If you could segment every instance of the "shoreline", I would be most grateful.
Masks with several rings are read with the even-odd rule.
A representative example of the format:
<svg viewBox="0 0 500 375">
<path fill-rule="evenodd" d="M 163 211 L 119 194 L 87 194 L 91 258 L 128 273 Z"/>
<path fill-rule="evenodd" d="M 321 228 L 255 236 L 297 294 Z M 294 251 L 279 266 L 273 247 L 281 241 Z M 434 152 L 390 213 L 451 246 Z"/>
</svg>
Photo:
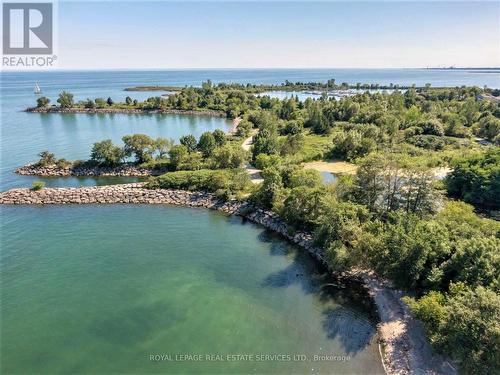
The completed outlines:
<svg viewBox="0 0 500 375">
<path fill-rule="evenodd" d="M 54 113 L 69 114 L 165 114 L 188 115 L 195 115 L 217 117 L 227 117 L 225 112 L 212 110 L 190 110 L 168 109 L 157 109 L 151 110 L 136 108 L 63 108 L 55 106 L 50 107 L 30 107 L 25 109 L 24 111 L 30 113 L 35 113 L 50 114 Z"/>
<path fill-rule="evenodd" d="M 145 189 L 143 183 L 126 184 L 91 187 L 59 188 L 47 188 L 37 191 L 25 188 L 13 189 L 0 193 L 0 204 L 15 205 L 76 204 L 164 204 L 213 209 L 232 215 L 238 215 L 258 224 L 279 234 L 289 241 L 307 251 L 332 272 L 320 249 L 314 246 L 313 235 L 306 232 L 291 232 L 289 226 L 282 221 L 277 214 L 259 208 L 246 201 L 227 201 L 217 197 L 211 193 L 164 189 Z M 367 291 L 376 306 L 380 322 L 377 326 L 378 337 L 383 347 L 381 355 L 384 366 L 388 374 L 428 373 L 433 374 L 457 374 L 456 370 L 441 356 L 435 355 L 426 337 L 422 324 L 413 318 L 408 307 L 401 299 L 403 292 L 395 289 L 389 281 L 380 278 L 371 270 L 353 269 L 334 276 L 359 281 Z"/>
</svg>

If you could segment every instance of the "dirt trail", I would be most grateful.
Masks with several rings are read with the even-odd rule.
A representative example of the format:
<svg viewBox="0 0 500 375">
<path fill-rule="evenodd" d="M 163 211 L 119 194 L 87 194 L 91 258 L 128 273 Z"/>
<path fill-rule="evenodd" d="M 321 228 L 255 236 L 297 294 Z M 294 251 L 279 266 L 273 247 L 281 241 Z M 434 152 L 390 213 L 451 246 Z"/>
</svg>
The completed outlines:
<svg viewBox="0 0 500 375">
<path fill-rule="evenodd" d="M 261 170 L 254 167 L 249 163 L 245 166 L 245 167 L 251 178 L 252 183 L 257 184 L 262 183 L 263 179 L 261 174 Z M 253 142 L 253 138 L 257 131 L 253 130 L 251 135 L 243 141 L 242 146 L 241 144 L 242 149 L 246 151 L 250 151 Z"/>
<path fill-rule="evenodd" d="M 436 374 L 452 375 L 457 374 L 457 370 L 444 358 L 434 352 L 426 336 L 422 323 L 413 317 L 407 305 L 402 301 L 403 293 L 395 288 L 390 281 L 378 278 L 373 271 L 361 270 L 353 270 L 345 274 L 349 277 L 360 279 L 377 306 L 380 320 L 378 327 L 378 333 L 383 349 L 383 359 L 386 372 L 391 375 L 410 374 Z"/>
</svg>

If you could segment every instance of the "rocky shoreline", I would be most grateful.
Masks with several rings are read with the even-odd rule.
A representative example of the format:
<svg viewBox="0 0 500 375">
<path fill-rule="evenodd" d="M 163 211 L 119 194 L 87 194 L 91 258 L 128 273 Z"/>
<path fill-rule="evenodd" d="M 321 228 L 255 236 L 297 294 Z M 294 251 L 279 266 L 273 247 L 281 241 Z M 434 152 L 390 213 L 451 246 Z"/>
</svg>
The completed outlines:
<svg viewBox="0 0 500 375">
<path fill-rule="evenodd" d="M 9 190 L 0 194 L 0 204 L 27 205 L 62 204 L 164 204 L 213 209 L 229 214 L 238 215 L 278 233 L 293 243 L 305 249 L 329 269 L 321 249 L 314 246 L 313 237 L 310 233 L 293 231 L 274 213 L 260 209 L 248 202 L 228 201 L 219 198 L 212 194 L 203 192 L 193 192 L 165 189 L 145 189 L 143 183 L 128 184 L 93 187 L 61 188 L 48 188 L 37 191 L 25 188 Z M 403 293 L 395 289 L 391 283 L 376 276 L 371 270 L 354 269 L 337 276 L 357 280 L 364 286 L 376 305 L 380 320 L 377 328 L 380 341 L 383 348 L 382 357 L 385 369 L 388 374 L 456 374 L 456 370 L 443 358 L 434 354 L 426 337 L 422 324 L 413 318 L 407 306 L 401 299 Z"/>
<path fill-rule="evenodd" d="M 132 164 L 128 164 L 112 167 L 78 165 L 75 166 L 71 165 L 62 167 L 62 166 L 53 165 L 47 166 L 39 166 L 35 164 L 28 164 L 15 170 L 15 173 L 22 175 L 27 175 L 45 177 L 68 177 L 101 176 L 134 177 L 143 177 L 160 175 L 167 172 L 167 168 L 142 168 Z"/>
<path fill-rule="evenodd" d="M 75 114 L 166 114 L 189 115 L 194 115 L 218 117 L 226 117 L 226 113 L 222 111 L 208 110 L 189 110 L 167 109 L 157 109 L 153 110 L 132 108 L 64 108 L 57 106 L 52 106 L 48 107 L 32 107 L 25 110 L 26 112 L 35 113 L 52 113 Z"/>
</svg>

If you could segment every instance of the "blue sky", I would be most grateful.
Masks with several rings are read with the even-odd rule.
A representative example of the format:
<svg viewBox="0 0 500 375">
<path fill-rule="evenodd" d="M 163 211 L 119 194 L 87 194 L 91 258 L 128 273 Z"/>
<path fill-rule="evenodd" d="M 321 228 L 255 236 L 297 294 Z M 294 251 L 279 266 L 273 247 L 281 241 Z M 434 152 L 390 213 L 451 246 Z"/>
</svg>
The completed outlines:
<svg viewBox="0 0 500 375">
<path fill-rule="evenodd" d="M 59 1 L 58 9 L 59 49 L 59 68 L 224 68 L 289 67 L 293 68 L 362 67 L 416 67 L 452 65 L 459 66 L 500 66 L 500 47 L 499 2 L 440 2 L 374 2 L 265 2 L 175 2 L 109 1 L 73 2 Z"/>
</svg>

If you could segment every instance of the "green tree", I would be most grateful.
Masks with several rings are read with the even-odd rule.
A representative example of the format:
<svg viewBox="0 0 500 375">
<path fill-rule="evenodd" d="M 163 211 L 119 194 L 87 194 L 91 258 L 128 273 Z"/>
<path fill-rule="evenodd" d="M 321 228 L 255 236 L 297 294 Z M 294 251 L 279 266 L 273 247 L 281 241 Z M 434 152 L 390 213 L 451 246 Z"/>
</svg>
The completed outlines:
<svg viewBox="0 0 500 375">
<path fill-rule="evenodd" d="M 180 139 L 180 143 L 186 147 L 188 152 L 192 152 L 196 151 L 197 147 L 197 142 L 196 138 L 193 135 L 189 134 L 191 135 L 186 135 L 181 137 Z"/>
<path fill-rule="evenodd" d="M 236 131 L 236 135 L 239 137 L 244 138 L 249 136 L 253 127 L 253 124 L 247 120 L 242 120 L 238 125 Z"/>
<path fill-rule="evenodd" d="M 40 158 L 36 165 L 41 166 L 48 166 L 56 164 L 57 159 L 56 159 L 54 154 L 49 152 L 50 151 L 43 151 L 38 155 Z"/>
<path fill-rule="evenodd" d="M 426 135 L 430 135 L 443 136 L 444 134 L 444 127 L 440 120 L 433 118 L 429 119 L 423 120 L 418 123 L 418 127 L 422 128 L 422 133 Z"/>
<path fill-rule="evenodd" d="M 288 179 L 288 184 L 285 186 L 290 188 L 301 187 L 315 188 L 321 186 L 323 182 L 322 176 L 318 171 L 310 169 L 297 169 L 291 173 Z"/>
<path fill-rule="evenodd" d="M 126 104 L 129 106 L 133 103 L 131 102 L 133 102 L 131 97 L 127 96 L 125 99 Z"/>
<path fill-rule="evenodd" d="M 203 156 L 207 157 L 211 156 L 213 152 L 216 147 L 216 142 L 214 137 L 212 133 L 208 132 L 204 132 L 201 136 L 198 142 L 197 149 L 202 152 Z"/>
<path fill-rule="evenodd" d="M 122 148 L 114 145 L 110 139 L 108 139 L 103 141 L 94 143 L 92 148 L 90 157 L 92 161 L 99 165 L 108 166 L 113 166 L 117 165 L 121 163 L 124 155 Z"/>
<path fill-rule="evenodd" d="M 382 214 L 400 209 L 410 213 L 424 214 L 437 211 L 441 201 L 440 196 L 434 185 L 435 178 L 432 172 L 425 168 L 417 165 L 407 164 L 407 160 L 388 155 L 381 154 L 379 155 L 372 155 L 364 159 L 356 174 L 356 187 L 354 192 L 357 201 L 368 206 L 370 210 L 378 212 Z"/>
<path fill-rule="evenodd" d="M 224 145 L 226 142 L 226 135 L 222 130 L 218 129 L 217 129 L 212 133 L 216 144 L 216 147 L 220 147 Z"/>
<path fill-rule="evenodd" d="M 312 230 L 317 221 L 323 214 L 323 208 L 322 201 L 325 197 L 322 187 L 315 187 L 311 188 L 304 186 L 300 186 L 292 189 L 290 193 L 286 198 L 280 212 L 280 216 L 289 223 L 299 228 L 303 229 Z"/>
<path fill-rule="evenodd" d="M 299 134 L 289 134 L 285 139 L 281 147 L 281 154 L 284 155 L 293 155 L 297 153 L 301 150 L 303 146 L 305 141 L 305 136 L 301 133 L 297 133 Z"/>
<path fill-rule="evenodd" d="M 292 120 L 287 122 L 281 132 L 282 135 L 293 135 L 301 133 L 303 130 L 303 125 L 299 122 L 295 120 Z"/>
<path fill-rule="evenodd" d="M 486 152 L 464 157 L 455 162 L 453 171 L 446 177 L 445 182 L 448 194 L 453 197 L 456 197 L 477 206 L 496 209 L 500 208 L 500 148 L 496 147 Z"/>
<path fill-rule="evenodd" d="M 44 96 L 43 96 L 37 99 L 37 106 L 38 108 L 42 108 L 47 107 L 50 102 L 50 99 Z"/>
<path fill-rule="evenodd" d="M 262 154 L 268 154 L 270 155 L 279 153 L 280 147 L 278 140 L 278 135 L 276 123 L 272 121 L 262 123 L 258 133 L 253 137 L 253 145 L 252 149 L 254 160 L 257 155 Z"/>
<path fill-rule="evenodd" d="M 88 98 L 87 99 L 84 103 L 84 107 L 88 109 L 94 109 L 96 106 L 95 102 L 92 100 Z"/>
<path fill-rule="evenodd" d="M 267 168 L 262 171 L 262 176 L 264 180 L 259 189 L 257 196 L 259 201 L 263 206 L 268 208 L 272 208 L 283 186 L 282 178 L 280 172 L 275 168 Z"/>
<path fill-rule="evenodd" d="M 169 151 L 170 163 L 172 167 L 172 169 L 177 170 L 179 166 L 183 159 L 187 156 L 188 152 L 188 150 L 186 146 L 181 144 L 181 145 L 173 145 Z"/>
<path fill-rule="evenodd" d="M 111 97 L 108 97 L 108 98 L 106 102 L 108 106 L 112 106 L 114 103 L 114 102 Z"/>
<path fill-rule="evenodd" d="M 226 145 L 215 149 L 211 157 L 212 161 L 213 167 L 217 169 L 234 168 L 238 168 L 242 166 L 246 161 L 246 152 L 239 147 L 235 149 L 229 145 Z"/>
<path fill-rule="evenodd" d="M 446 277 L 450 280 L 463 282 L 472 287 L 479 286 L 485 286 L 500 292 L 500 256 L 500 239 L 492 237 L 488 238 L 480 238 L 474 237 L 468 239 L 462 240 L 457 244 L 457 248 L 446 265 Z"/>
<path fill-rule="evenodd" d="M 64 108 L 70 108 L 74 106 L 73 94 L 70 93 L 65 91 L 62 91 L 59 95 L 57 101 L 63 109 Z"/>
<path fill-rule="evenodd" d="M 480 119 L 478 123 L 475 127 L 475 133 L 479 136 L 487 139 L 491 141 L 494 141 L 499 138 L 500 130 L 500 119 L 490 114 L 488 114 Z"/>
<path fill-rule="evenodd" d="M 135 156 L 135 159 L 138 164 L 144 163 L 151 160 L 155 147 L 155 141 L 147 135 L 143 134 L 136 134 L 132 135 L 125 135 L 122 139 L 125 145 L 124 148 L 124 153 L 126 157 Z"/>
<path fill-rule="evenodd" d="M 431 293 L 416 301 L 408 298 L 410 306 L 418 319 L 423 321 L 432 342 L 438 349 L 458 361 L 462 372 L 469 374 L 495 374 L 500 364 L 500 352 L 498 348 L 500 333 L 500 295 L 483 287 L 469 288 L 460 283 L 451 287 L 449 296 L 445 297 L 436 293 Z"/>
<path fill-rule="evenodd" d="M 328 124 L 325 119 L 322 112 L 321 105 L 319 102 L 314 102 L 311 106 L 308 111 L 308 118 L 305 124 L 306 127 L 310 127 L 314 133 L 318 134 L 322 134 L 326 133 L 329 129 Z"/>
<path fill-rule="evenodd" d="M 99 108 L 104 108 L 106 105 L 106 101 L 102 98 L 96 98 L 95 101 L 96 107 Z"/>
<path fill-rule="evenodd" d="M 158 154 L 158 158 L 160 159 L 165 158 L 171 148 L 174 144 L 174 141 L 171 139 L 158 137 L 155 141 L 155 150 Z"/>
</svg>

